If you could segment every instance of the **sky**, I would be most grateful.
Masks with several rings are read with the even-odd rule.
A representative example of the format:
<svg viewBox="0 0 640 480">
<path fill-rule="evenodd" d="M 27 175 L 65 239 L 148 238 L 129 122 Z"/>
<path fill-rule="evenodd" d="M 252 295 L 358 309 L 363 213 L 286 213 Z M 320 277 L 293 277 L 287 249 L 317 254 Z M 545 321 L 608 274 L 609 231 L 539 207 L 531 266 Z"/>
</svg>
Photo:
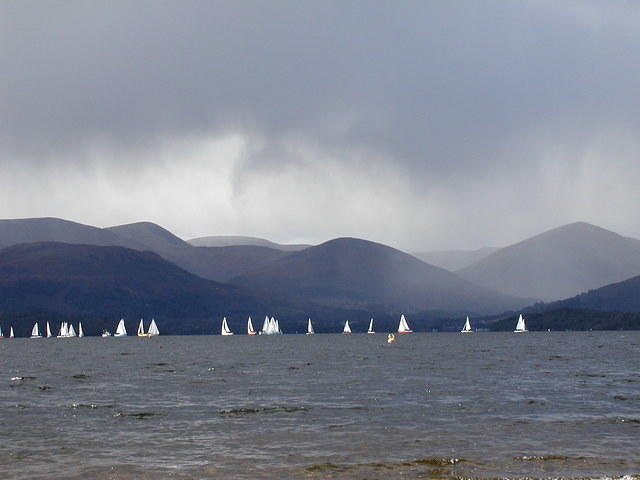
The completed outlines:
<svg viewBox="0 0 640 480">
<path fill-rule="evenodd" d="M 366 238 L 411 251 L 506 245 L 569 222 L 585 221 L 631 236 L 640 237 L 640 33 L 640 3 L 633 1 L 550 0 L 336 1 L 116 1 L 103 2 L 10 0 L 0 3 L 0 218 L 55 216 L 101 227 L 150 220 L 185 238 L 218 234 L 254 235 L 277 241 L 318 243 L 341 235 Z"/>
</svg>

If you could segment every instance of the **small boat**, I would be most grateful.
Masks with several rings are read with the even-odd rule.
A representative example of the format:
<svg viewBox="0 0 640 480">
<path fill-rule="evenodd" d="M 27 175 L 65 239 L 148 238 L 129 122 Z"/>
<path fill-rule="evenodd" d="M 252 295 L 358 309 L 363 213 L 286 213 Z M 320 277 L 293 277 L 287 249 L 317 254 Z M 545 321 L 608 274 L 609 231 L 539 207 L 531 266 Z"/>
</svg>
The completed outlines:
<svg viewBox="0 0 640 480">
<path fill-rule="evenodd" d="M 121 319 L 118 324 L 117 327 L 114 337 L 122 337 L 127 336 L 127 333 L 124 321 L 124 319 Z"/>
<path fill-rule="evenodd" d="M 144 332 L 144 328 L 143 319 L 140 319 L 140 321 L 137 332 L 137 336 L 140 337 L 148 337 L 149 335 L 149 334 Z"/>
<path fill-rule="evenodd" d="M 79 322 L 78 331 L 78 337 L 80 338 L 84 337 L 84 334 L 81 322 Z"/>
<path fill-rule="evenodd" d="M 387 343 L 390 343 L 388 344 L 395 342 L 395 334 L 391 333 L 389 333 L 387 337 Z"/>
<path fill-rule="evenodd" d="M 42 336 L 39 331 L 39 328 L 37 322 L 33 325 L 31 336 L 30 338 L 42 338 Z"/>
<path fill-rule="evenodd" d="M 226 317 L 224 317 L 222 323 L 221 331 L 221 335 L 225 336 L 229 336 L 234 335 L 233 333 L 230 329 L 227 322 Z"/>
<path fill-rule="evenodd" d="M 348 320 L 345 323 L 342 334 L 348 334 L 352 333 Z"/>
<path fill-rule="evenodd" d="M 371 318 L 370 321 L 369 326 L 367 332 L 367 334 L 375 334 L 375 331 L 373 329 L 373 318 Z"/>
<path fill-rule="evenodd" d="M 71 337 L 75 337 L 77 336 L 74 328 L 72 324 L 68 324 L 68 334 L 67 336 L 71 338 Z"/>
<path fill-rule="evenodd" d="M 473 331 L 471 328 L 469 317 L 467 315 L 466 320 L 466 321 L 461 331 L 461 333 L 473 333 Z"/>
<path fill-rule="evenodd" d="M 14 338 L 14 334 L 13 327 L 10 327 L 9 339 L 10 338 Z"/>
<path fill-rule="evenodd" d="M 528 332 L 523 315 L 521 314 L 520 313 L 514 333 L 519 333 Z"/>
<path fill-rule="evenodd" d="M 109 330 L 104 329 L 101 335 L 103 337 L 110 337 L 112 336 L 111 332 L 107 331 Z"/>
<path fill-rule="evenodd" d="M 308 320 L 307 329 L 306 335 L 311 335 L 315 334 L 310 317 Z"/>
<path fill-rule="evenodd" d="M 3 330 L 2 332 L 2 328 L 0 325 L 0 339 L 3 339 L 4 337 Z"/>
<path fill-rule="evenodd" d="M 157 336 L 160 334 L 159 330 L 155 321 L 156 320 L 152 318 L 152 320 L 147 333 L 149 337 Z"/>
<path fill-rule="evenodd" d="M 46 338 L 50 338 L 52 337 L 52 333 L 50 327 L 49 321 L 47 321 L 46 324 Z"/>
<path fill-rule="evenodd" d="M 255 331 L 253 326 L 252 323 L 251 317 L 249 315 L 247 323 L 247 334 L 253 336 L 253 335 L 257 335 L 257 332 Z"/>
<path fill-rule="evenodd" d="M 398 329 L 397 333 L 403 334 L 406 333 L 413 333 L 413 332 L 408 325 L 404 315 L 402 313 L 400 320 Z"/>
</svg>

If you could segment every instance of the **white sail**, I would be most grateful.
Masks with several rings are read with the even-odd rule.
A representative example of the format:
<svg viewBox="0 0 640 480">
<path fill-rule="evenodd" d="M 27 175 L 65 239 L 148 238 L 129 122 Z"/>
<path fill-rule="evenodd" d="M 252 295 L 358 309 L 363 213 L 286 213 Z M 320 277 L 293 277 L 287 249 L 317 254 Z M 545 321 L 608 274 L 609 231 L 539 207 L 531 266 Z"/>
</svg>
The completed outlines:
<svg viewBox="0 0 640 480">
<path fill-rule="evenodd" d="M 466 320 L 466 321 L 461 331 L 461 333 L 472 333 L 469 317 L 467 315 Z"/>
<path fill-rule="evenodd" d="M 52 336 L 51 330 L 50 327 L 49 321 L 47 321 L 46 324 L 46 338 L 51 338 Z"/>
<path fill-rule="evenodd" d="M 315 333 L 312 324 L 311 319 L 309 317 L 308 322 L 306 335 L 311 335 Z"/>
<path fill-rule="evenodd" d="M 32 329 L 31 338 L 41 338 L 40 331 L 39 333 L 39 328 L 37 322 L 36 322 L 33 327 Z"/>
<path fill-rule="evenodd" d="M 160 333 L 156 323 L 154 319 L 152 317 L 152 320 L 148 330 L 148 335 L 151 336 L 158 336 Z"/>
<path fill-rule="evenodd" d="M 253 327 L 251 318 L 249 315 L 247 322 L 247 334 L 250 335 L 256 335 L 256 332 Z"/>
<path fill-rule="evenodd" d="M 141 318 L 138 326 L 137 333 L 138 336 L 145 336 L 144 328 L 143 319 Z"/>
<path fill-rule="evenodd" d="M 127 336 L 127 333 L 124 321 L 124 319 L 121 319 L 118 324 L 114 336 L 118 337 Z"/>
<path fill-rule="evenodd" d="M 376 332 L 373 329 L 373 318 L 371 318 L 370 321 L 369 326 L 367 332 L 369 334 L 373 334 Z"/>
<path fill-rule="evenodd" d="M 68 337 L 75 337 L 76 335 L 75 329 L 74 328 L 72 324 L 69 324 L 68 329 Z"/>
<path fill-rule="evenodd" d="M 345 323 L 342 334 L 343 333 L 346 334 L 352 333 L 349 324 L 348 319 Z"/>
<path fill-rule="evenodd" d="M 400 320 L 398 329 L 398 333 L 412 333 L 412 331 L 408 325 L 408 324 L 404 315 L 402 313 Z"/>
<path fill-rule="evenodd" d="M 10 331 L 9 338 L 14 338 L 14 332 L 12 327 L 10 327 Z"/>
<path fill-rule="evenodd" d="M 84 334 L 81 322 L 79 322 L 78 331 L 78 337 L 82 338 L 83 336 L 84 338 Z"/>
<path fill-rule="evenodd" d="M 270 317 L 266 316 L 265 317 L 262 328 L 260 333 L 262 334 L 267 332 L 269 325 L 269 318 Z"/>
<path fill-rule="evenodd" d="M 522 314 L 520 314 L 518 320 L 516 327 L 517 328 L 513 331 L 516 333 L 527 332 L 526 326 L 524 318 Z"/>
<path fill-rule="evenodd" d="M 222 322 L 221 335 L 225 336 L 229 336 L 234 334 L 233 333 L 230 329 L 227 323 L 226 317 L 224 317 Z"/>
<path fill-rule="evenodd" d="M 68 336 L 67 322 L 62 322 L 60 326 L 59 332 L 57 336 L 59 338 L 63 338 Z"/>
<path fill-rule="evenodd" d="M 0 338 L 3 338 L 4 336 L 2 331 L 2 327 L 0 325 Z"/>
</svg>

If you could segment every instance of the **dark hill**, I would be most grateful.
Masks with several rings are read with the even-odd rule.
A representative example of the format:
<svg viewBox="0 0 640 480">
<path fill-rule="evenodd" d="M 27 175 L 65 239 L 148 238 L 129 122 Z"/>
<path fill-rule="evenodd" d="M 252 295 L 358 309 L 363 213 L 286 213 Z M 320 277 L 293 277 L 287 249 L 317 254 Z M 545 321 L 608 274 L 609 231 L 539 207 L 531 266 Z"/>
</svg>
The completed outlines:
<svg viewBox="0 0 640 480">
<path fill-rule="evenodd" d="M 252 314 L 256 316 L 265 312 L 291 311 L 290 307 L 280 302 L 263 300 L 240 289 L 200 278 L 166 261 L 153 252 L 140 252 L 125 248 L 55 243 L 37 243 L 8 247 L 0 252 L 0 312 L 46 311 L 91 317 L 134 318 L 153 316 L 166 322 L 171 320 L 171 332 L 210 333 L 223 315 L 246 319 L 246 315 Z"/>
<path fill-rule="evenodd" d="M 580 294 L 574 297 L 545 305 L 543 309 L 572 308 L 578 308 L 607 311 L 640 312 L 640 276 L 636 276 L 624 281 L 612 284 Z M 541 308 L 537 305 L 536 309 Z"/>
<path fill-rule="evenodd" d="M 414 312 L 429 309 L 453 312 L 494 312 L 522 306 L 526 301 L 497 293 L 472 284 L 443 269 L 429 265 L 412 256 L 387 246 L 368 241 L 350 238 L 341 238 L 288 255 L 250 273 L 233 279 L 232 284 L 290 299 L 306 298 L 316 303 L 343 308 L 358 308 L 381 312 Z"/>
<path fill-rule="evenodd" d="M 623 237 L 613 232 L 585 223 L 580 222 L 567 225 L 546 232 L 521 242 L 501 249 L 469 267 L 456 272 L 461 276 L 474 283 L 512 295 L 534 297 L 544 300 L 552 300 L 566 297 L 640 274 L 640 240 Z"/>
</svg>

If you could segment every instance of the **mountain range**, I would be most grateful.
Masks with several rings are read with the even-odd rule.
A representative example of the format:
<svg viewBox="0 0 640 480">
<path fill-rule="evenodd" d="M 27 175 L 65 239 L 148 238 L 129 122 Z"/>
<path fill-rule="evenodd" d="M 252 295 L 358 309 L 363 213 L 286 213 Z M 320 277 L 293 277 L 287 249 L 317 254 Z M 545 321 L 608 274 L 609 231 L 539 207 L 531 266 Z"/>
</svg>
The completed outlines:
<svg viewBox="0 0 640 480">
<path fill-rule="evenodd" d="M 536 299 L 561 301 L 532 308 L 586 308 L 640 311 L 640 278 L 629 278 L 640 275 L 640 242 L 583 222 L 566 225 L 504 248 L 469 251 L 428 252 L 421 256 L 452 267 L 472 263 L 454 272 L 432 265 L 396 249 L 363 239 L 339 238 L 315 246 L 281 245 L 249 237 L 205 237 L 187 242 L 158 225 L 147 222 L 100 228 L 54 218 L 0 220 L 0 252 L 0 317 L 7 312 L 49 311 L 67 315 L 114 316 L 156 315 L 174 321 L 174 332 L 201 331 L 204 319 L 273 313 L 303 320 L 306 314 L 320 315 L 327 324 L 340 323 L 345 316 L 364 323 L 370 315 L 392 322 L 402 311 L 430 323 L 435 319 L 467 314 L 496 314 L 502 311 L 521 309 Z M 149 272 L 157 272 L 159 282 L 153 282 Z"/>
</svg>

